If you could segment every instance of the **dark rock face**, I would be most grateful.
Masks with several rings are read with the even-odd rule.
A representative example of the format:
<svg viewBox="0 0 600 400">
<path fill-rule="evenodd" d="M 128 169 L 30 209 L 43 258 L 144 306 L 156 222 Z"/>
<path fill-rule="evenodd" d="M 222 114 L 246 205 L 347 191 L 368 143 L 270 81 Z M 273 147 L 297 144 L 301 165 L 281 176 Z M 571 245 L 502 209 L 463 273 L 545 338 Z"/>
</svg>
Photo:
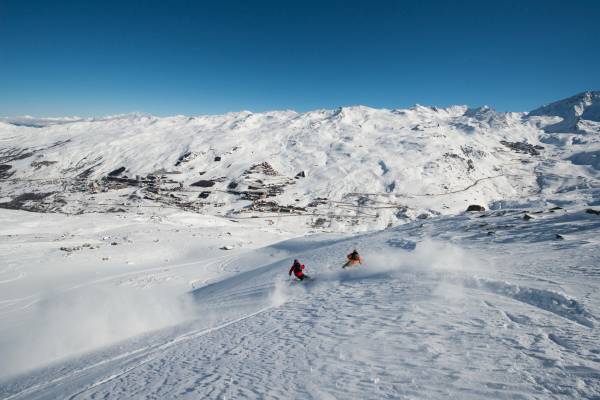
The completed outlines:
<svg viewBox="0 0 600 400">
<path fill-rule="evenodd" d="M 229 188 L 227 189 L 236 189 L 238 187 L 238 183 L 232 181 L 232 182 L 229 183 L 227 187 Z"/>
<path fill-rule="evenodd" d="M 473 160 L 469 159 L 467 161 L 467 171 L 470 171 L 475 170 L 475 166 L 474 165 Z"/>
<path fill-rule="evenodd" d="M 215 182 L 211 180 L 199 180 L 199 181 L 192 183 L 191 186 L 198 187 L 211 187 L 215 185 Z"/>
<path fill-rule="evenodd" d="M 327 223 L 327 219 L 319 217 L 313 223 L 313 227 L 323 227 Z"/>
<path fill-rule="evenodd" d="M 188 161 L 192 158 L 192 154 L 193 155 L 191 151 L 188 151 L 181 155 L 177 160 L 175 164 L 175 166 L 179 166 L 183 163 L 187 162 Z"/>
<path fill-rule="evenodd" d="M 45 161 L 32 161 L 30 165 L 36 170 L 40 169 L 40 168 L 55 164 L 58 162 L 56 161 L 49 161 L 43 160 Z"/>
<path fill-rule="evenodd" d="M 220 161 L 221 161 L 222 158 L 220 156 L 216 156 L 214 159 L 215 162 Z"/>
<path fill-rule="evenodd" d="M 20 160 L 33 156 L 35 153 L 35 151 L 30 151 L 30 149 L 8 148 L 10 149 L 0 149 L 0 162 L 8 162 Z"/>
<path fill-rule="evenodd" d="M 127 211 L 124 208 L 120 207 L 112 207 L 108 209 L 107 208 L 106 212 L 111 213 L 124 213 Z"/>
<path fill-rule="evenodd" d="M 300 178 L 305 178 L 306 176 L 306 175 L 305 171 L 301 171 L 295 175 L 296 180 L 297 179 Z"/>
<path fill-rule="evenodd" d="M 46 147 L 42 148 L 19 148 L 15 147 L 7 148 L 0 148 L 0 164 L 5 164 L 12 161 L 20 160 L 28 158 L 34 155 L 34 154 L 60 146 L 70 142 L 72 139 L 67 139 L 69 140 L 59 141 L 54 143 Z"/>
<path fill-rule="evenodd" d="M 14 171 L 10 172 L 8 172 L 11 168 L 12 170 L 12 166 L 7 164 L 0 164 L 0 179 L 6 179 L 8 178 L 14 174 Z"/>
<path fill-rule="evenodd" d="M 49 205 L 42 204 L 41 202 L 48 197 L 54 194 L 54 192 L 28 192 L 20 195 L 7 202 L 0 203 L 0 208 L 31 211 L 34 212 L 48 212 Z"/>
<path fill-rule="evenodd" d="M 586 209 L 586 211 L 585 212 L 589 214 L 600 215 L 600 211 L 596 210 L 589 208 L 591 209 Z"/>
<path fill-rule="evenodd" d="M 210 191 L 204 191 L 200 193 L 198 197 L 203 199 L 208 198 L 211 193 Z"/>
<path fill-rule="evenodd" d="M 468 212 L 481 212 L 485 211 L 485 207 L 478 205 L 469 205 L 466 210 Z"/>
<path fill-rule="evenodd" d="M 527 221 L 533 219 L 533 217 L 529 216 L 531 215 L 526 214 L 523 216 L 523 220 Z"/>
<path fill-rule="evenodd" d="M 118 176 L 124 172 L 126 168 L 123 166 L 119 168 L 112 171 L 107 175 L 110 177 L 114 177 Z"/>
</svg>

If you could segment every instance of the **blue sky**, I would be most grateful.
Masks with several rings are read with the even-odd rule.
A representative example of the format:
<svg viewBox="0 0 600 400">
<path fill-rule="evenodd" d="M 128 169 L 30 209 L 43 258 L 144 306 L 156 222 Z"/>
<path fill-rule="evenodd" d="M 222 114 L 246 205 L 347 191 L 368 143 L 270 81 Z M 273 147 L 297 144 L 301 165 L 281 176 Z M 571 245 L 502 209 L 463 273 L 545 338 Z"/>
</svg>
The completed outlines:
<svg viewBox="0 0 600 400">
<path fill-rule="evenodd" d="M 138 111 L 161 115 L 186 114 L 211 114 L 242 110 L 261 111 L 276 109 L 306 110 L 361 104 L 373 107 L 402 108 L 416 104 L 443 106 L 455 104 L 489 105 L 500 110 L 522 111 L 590 89 L 600 90 L 600 1 L 550 1 L 309 1 L 59 1 L 0 0 L 0 115 L 103 115 Z"/>
</svg>

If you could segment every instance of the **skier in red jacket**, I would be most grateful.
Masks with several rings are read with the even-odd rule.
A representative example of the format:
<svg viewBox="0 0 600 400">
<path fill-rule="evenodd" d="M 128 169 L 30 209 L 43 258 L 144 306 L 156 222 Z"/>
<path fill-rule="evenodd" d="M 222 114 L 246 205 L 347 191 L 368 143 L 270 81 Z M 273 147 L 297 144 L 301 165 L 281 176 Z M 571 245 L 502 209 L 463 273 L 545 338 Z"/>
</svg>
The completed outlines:
<svg viewBox="0 0 600 400">
<path fill-rule="evenodd" d="M 347 255 L 347 260 L 348 260 L 342 267 L 343 269 L 352 266 L 359 264 L 362 264 L 363 259 L 362 258 L 359 254 L 355 248 L 353 252 Z"/>
<path fill-rule="evenodd" d="M 293 264 L 290 269 L 288 275 L 291 276 L 292 272 L 294 273 L 295 277 L 299 279 L 299 280 L 303 280 L 306 278 L 310 279 L 310 277 L 302 272 L 305 267 L 306 266 L 302 264 L 298 261 L 300 260 L 295 259 Z"/>
</svg>

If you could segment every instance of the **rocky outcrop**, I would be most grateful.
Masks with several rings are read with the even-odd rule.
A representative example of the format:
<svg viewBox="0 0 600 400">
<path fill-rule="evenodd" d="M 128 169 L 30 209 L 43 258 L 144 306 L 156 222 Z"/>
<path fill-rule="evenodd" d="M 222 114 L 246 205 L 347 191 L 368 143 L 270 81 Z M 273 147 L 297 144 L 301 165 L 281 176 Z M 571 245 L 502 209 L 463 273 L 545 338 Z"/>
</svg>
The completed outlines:
<svg viewBox="0 0 600 400">
<path fill-rule="evenodd" d="M 191 184 L 190 186 L 197 187 L 211 187 L 215 185 L 215 181 L 213 180 L 200 180 Z"/>
<path fill-rule="evenodd" d="M 20 195 L 7 202 L 0 203 L 0 208 L 19 210 L 23 210 L 35 212 L 52 212 L 56 211 L 56 205 L 51 201 L 44 201 L 55 193 L 53 192 L 28 192 Z"/>
<path fill-rule="evenodd" d="M 31 162 L 30 166 L 34 168 L 36 170 L 43 168 L 41 167 L 45 167 L 59 163 L 56 161 L 49 161 L 43 160 L 45 161 L 35 161 Z"/>
<path fill-rule="evenodd" d="M 115 177 L 120 175 L 127 169 L 123 166 L 121 167 L 116 169 L 108 173 L 108 176 L 111 177 Z"/>
<path fill-rule="evenodd" d="M 484 212 L 486 208 L 480 205 L 469 205 L 466 210 L 468 212 Z"/>
<path fill-rule="evenodd" d="M 12 166 L 7 164 L 0 164 L 0 179 L 7 179 L 11 177 L 14 173 L 16 171 L 10 171 L 12 168 Z"/>
</svg>

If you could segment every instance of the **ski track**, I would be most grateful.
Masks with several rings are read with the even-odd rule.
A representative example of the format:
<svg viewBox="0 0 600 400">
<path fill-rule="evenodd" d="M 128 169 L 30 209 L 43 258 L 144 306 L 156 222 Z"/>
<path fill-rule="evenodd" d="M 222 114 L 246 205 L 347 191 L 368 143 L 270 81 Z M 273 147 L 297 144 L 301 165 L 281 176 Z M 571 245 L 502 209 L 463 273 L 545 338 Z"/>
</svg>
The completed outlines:
<svg viewBox="0 0 600 400">
<path fill-rule="evenodd" d="M 57 394 L 53 393 L 54 386 L 68 380 L 67 386 L 70 387 L 90 379 L 90 376 L 100 376 L 116 369 L 120 372 L 100 379 L 83 389 L 66 397 L 73 400 L 85 392 L 119 377 L 136 369 L 156 358 L 157 354 L 174 346 L 218 330 L 252 317 L 266 311 L 269 308 L 265 308 L 211 328 L 191 331 L 178 336 L 163 343 L 147 346 L 123 353 L 71 372 L 39 385 L 34 386 L 5 398 L 9 400 L 20 398 L 50 398 L 64 392 L 65 388 L 60 388 Z"/>
<path fill-rule="evenodd" d="M 306 294 L 301 286 L 301 294 L 279 308 L 266 308 L 231 322 L 162 346 L 161 351 L 110 377 L 100 380 L 71 398 L 94 399 L 109 393 L 126 393 L 131 398 L 260 398 L 268 393 L 268 398 L 361 398 L 372 399 L 392 397 L 442 398 L 453 395 L 465 398 L 495 397 L 513 398 L 525 391 L 531 395 L 561 392 L 575 396 L 584 394 L 568 384 L 551 384 L 556 379 L 567 383 L 565 376 L 578 376 L 588 380 L 587 385 L 597 391 L 597 370 L 555 367 L 555 360 L 546 355 L 549 341 L 559 345 L 561 352 L 573 352 L 557 334 L 528 333 L 531 342 L 517 343 L 509 330 L 531 328 L 532 321 L 523 319 L 519 325 L 507 326 L 500 314 L 495 318 L 487 312 L 469 315 L 465 299 L 456 299 L 443 308 L 428 295 L 434 290 L 437 283 L 418 274 L 408 274 L 401 280 L 384 281 L 369 279 L 345 282 L 337 286 L 315 287 L 309 301 L 302 301 Z M 486 359 L 491 353 L 497 360 L 482 371 L 480 365 L 470 366 L 470 361 Z M 526 382 L 537 381 L 537 388 L 526 388 Z M 514 350 L 497 357 L 509 345 Z M 474 393 L 472 389 L 474 380 L 481 389 Z M 407 297 L 413 299 L 409 304 L 402 300 Z M 488 335 L 493 335 L 494 341 L 485 340 Z M 574 332 L 565 331 L 562 335 L 569 336 Z M 593 338 L 586 336 L 586 340 L 593 344 Z M 515 357 L 520 365 L 515 369 Z M 276 383 L 268 388 L 266 382 Z"/>
</svg>

